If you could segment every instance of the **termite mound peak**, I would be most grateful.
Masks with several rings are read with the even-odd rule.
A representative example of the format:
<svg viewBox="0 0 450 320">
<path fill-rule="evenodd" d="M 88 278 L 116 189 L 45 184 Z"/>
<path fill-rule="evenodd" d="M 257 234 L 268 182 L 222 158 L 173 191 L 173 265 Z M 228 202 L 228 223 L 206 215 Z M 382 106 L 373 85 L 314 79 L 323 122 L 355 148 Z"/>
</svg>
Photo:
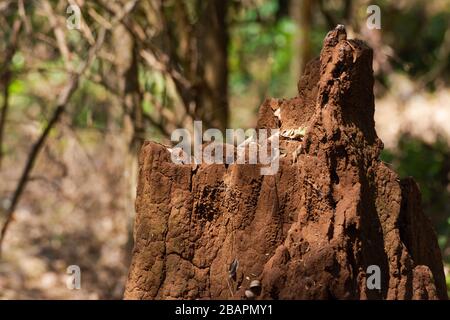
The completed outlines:
<svg viewBox="0 0 450 320">
<path fill-rule="evenodd" d="M 419 188 L 412 179 L 402 179 L 379 159 L 383 145 L 375 132 L 372 60 L 372 50 L 360 40 L 348 40 L 341 26 L 326 35 L 320 57 L 310 63 L 298 84 L 299 95 L 291 99 L 268 99 L 261 105 L 257 128 L 279 128 L 280 149 L 285 148 L 287 156 L 280 158 L 279 170 L 273 175 L 261 176 L 258 165 L 201 164 L 194 172 L 190 165 L 173 164 L 166 148 L 152 142 L 145 142 L 140 157 L 140 171 L 136 202 L 135 243 L 125 295 L 128 299 L 448 299 L 441 255 L 431 223 L 421 208 Z M 375 291 L 367 286 L 368 266 L 379 266 L 381 287 Z M 257 294 L 249 288 L 254 281 L 259 281 Z M 289 155 L 301 146 L 295 160 Z"/>
</svg>

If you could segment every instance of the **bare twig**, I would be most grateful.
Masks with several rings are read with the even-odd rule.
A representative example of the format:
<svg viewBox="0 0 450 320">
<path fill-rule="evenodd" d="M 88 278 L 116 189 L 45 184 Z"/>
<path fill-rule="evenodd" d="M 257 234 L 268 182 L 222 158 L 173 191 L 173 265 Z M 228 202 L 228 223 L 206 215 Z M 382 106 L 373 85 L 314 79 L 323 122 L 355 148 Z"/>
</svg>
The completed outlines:
<svg viewBox="0 0 450 320">
<path fill-rule="evenodd" d="M 68 65 L 70 60 L 70 52 L 65 38 L 65 34 L 59 23 L 57 18 L 54 14 L 53 10 L 48 0 L 42 2 L 43 8 L 47 15 L 52 28 L 60 51 L 65 64 Z"/>
<path fill-rule="evenodd" d="M 2 81 L 3 91 L 3 103 L 0 116 L 0 169 L 2 165 L 3 155 L 3 143 L 4 137 L 3 139 L 5 125 L 6 123 L 6 119 L 9 107 L 9 87 L 11 79 L 11 75 L 10 72 L 5 72 L 2 76 L 1 83 Z"/>
<path fill-rule="evenodd" d="M 156 100 L 151 97 L 151 102 L 156 108 L 161 117 L 160 121 L 156 120 L 149 114 L 144 112 L 143 115 L 144 120 L 157 129 L 166 137 L 170 137 L 170 131 L 164 125 L 164 121 L 169 122 L 174 122 L 169 119 L 169 115 L 164 115 L 164 108 L 159 104 L 158 104 Z M 96 84 L 100 85 L 112 95 L 116 98 L 119 99 L 120 103 L 125 104 L 124 99 L 118 95 L 117 89 L 112 87 L 103 77 L 96 77 L 90 76 L 89 80 Z"/>
<path fill-rule="evenodd" d="M 433 68 L 422 77 L 421 81 L 422 85 L 421 89 L 435 80 L 442 72 L 447 67 L 448 63 L 448 58 L 450 54 L 450 22 L 447 23 L 448 26 L 446 31 L 441 45 L 438 52 L 437 57 L 437 62 L 435 63 Z"/>
<path fill-rule="evenodd" d="M 37 141 L 36 141 L 31 150 L 25 167 L 13 196 L 11 203 L 7 211 L 6 216 L 6 220 L 2 228 L 0 236 L 0 258 L 2 251 L 1 251 L 4 238 L 6 234 L 8 227 L 13 219 L 13 215 L 18 202 L 27 183 L 29 175 L 34 165 L 36 159 L 48 135 L 55 124 L 58 120 L 60 116 L 64 111 L 65 105 L 58 105 L 52 117 L 41 135 Z M 72 80 L 69 85 L 71 86 L 75 85 L 75 82 Z"/>
<path fill-rule="evenodd" d="M 169 131 L 167 129 L 163 124 L 163 123 L 156 121 L 151 115 L 147 113 L 143 113 L 143 115 L 144 119 L 150 123 L 150 124 L 156 128 L 166 137 L 170 137 L 171 135 Z"/>
<path fill-rule="evenodd" d="M 58 122 L 61 116 L 64 112 L 71 97 L 78 87 L 80 79 L 88 69 L 95 59 L 105 40 L 106 30 L 105 28 L 101 28 L 98 34 L 95 44 L 90 48 L 87 59 L 80 65 L 78 72 L 73 73 L 69 81 L 60 94 L 57 101 L 57 106 L 47 125 L 39 138 L 32 147 L 20 179 L 13 195 L 11 203 L 6 213 L 6 219 L 0 234 L 0 258 L 2 253 L 2 247 L 5 236 L 9 226 L 14 217 L 15 209 L 25 188 L 37 157 L 54 125 Z M 112 25 L 119 23 L 128 13 L 132 11 L 138 0 L 132 0 L 127 3 L 122 11 L 116 15 L 112 21 Z M 64 48 L 59 48 L 64 51 Z"/>
<path fill-rule="evenodd" d="M 18 5 L 18 9 L 19 15 L 24 24 L 26 33 L 28 36 L 31 32 L 31 23 L 29 19 L 26 15 L 26 11 L 25 7 L 24 2 L 23 0 L 19 0 Z"/>
<path fill-rule="evenodd" d="M 95 58 L 98 51 L 101 47 L 105 38 L 105 30 L 101 29 L 95 45 L 90 49 L 87 60 L 81 65 L 79 71 L 71 76 L 71 78 L 59 96 L 57 106 L 44 130 L 36 142 L 34 143 L 28 156 L 26 164 L 12 198 L 11 203 L 6 213 L 6 219 L 0 234 L 0 258 L 2 251 L 2 246 L 8 227 L 13 219 L 15 210 L 21 196 L 27 184 L 29 176 L 34 166 L 36 160 L 49 134 L 54 126 L 58 121 L 65 110 L 68 103 L 72 95 L 78 87 L 80 78 L 92 63 Z"/>
</svg>

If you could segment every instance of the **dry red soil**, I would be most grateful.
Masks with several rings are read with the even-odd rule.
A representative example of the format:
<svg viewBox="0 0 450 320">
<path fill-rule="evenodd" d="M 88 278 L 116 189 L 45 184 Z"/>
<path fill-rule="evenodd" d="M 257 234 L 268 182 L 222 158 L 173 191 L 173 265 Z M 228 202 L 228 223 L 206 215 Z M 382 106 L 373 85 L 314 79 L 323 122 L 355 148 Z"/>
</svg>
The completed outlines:
<svg viewBox="0 0 450 320">
<path fill-rule="evenodd" d="M 260 107 L 258 128 L 278 128 L 282 130 L 304 127 L 306 132 L 302 140 L 280 139 L 280 146 L 286 151 L 276 175 L 262 176 L 258 165 L 242 164 L 174 165 L 166 146 L 146 141 L 140 156 L 140 173 L 136 204 L 135 245 L 125 295 L 125 299 L 244 299 L 252 281 L 259 280 L 261 285 L 251 298 L 262 299 L 446 299 L 447 295 L 441 255 L 432 226 L 421 208 L 419 187 L 411 178 L 400 180 L 398 175 L 378 158 L 384 145 L 377 136 L 374 125 L 374 110 L 372 50 L 360 40 L 346 40 L 345 31 L 337 28 L 327 35 L 319 58 L 311 62 L 298 84 L 298 96 L 292 99 L 269 99 Z M 379 265 L 381 272 L 381 290 L 370 290 L 366 284 L 369 265 Z"/>
</svg>

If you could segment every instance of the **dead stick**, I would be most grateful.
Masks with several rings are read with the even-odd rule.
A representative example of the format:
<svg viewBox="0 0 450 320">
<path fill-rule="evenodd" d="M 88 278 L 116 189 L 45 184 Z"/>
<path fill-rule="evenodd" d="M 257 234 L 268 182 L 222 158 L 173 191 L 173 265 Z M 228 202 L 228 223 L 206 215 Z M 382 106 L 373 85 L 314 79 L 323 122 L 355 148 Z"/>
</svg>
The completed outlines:
<svg viewBox="0 0 450 320">
<path fill-rule="evenodd" d="M 5 222 L 2 228 L 0 236 L 0 258 L 2 251 L 2 245 L 7 229 L 9 225 L 13 219 L 13 214 L 22 193 L 27 183 L 29 175 L 34 165 L 36 159 L 48 135 L 55 124 L 56 124 L 64 110 L 64 105 L 59 105 L 56 109 L 51 119 L 47 125 L 44 131 L 39 138 L 35 143 L 32 148 L 27 161 L 25 168 L 22 173 L 20 180 L 16 189 L 13 196 L 11 204 L 8 209 L 7 213 L 7 217 Z"/>
<path fill-rule="evenodd" d="M 6 219 L 0 234 L 0 258 L 1 258 L 3 242 L 7 231 L 10 224 L 13 219 L 16 207 L 28 181 L 29 175 L 34 166 L 35 161 L 47 138 L 51 130 L 58 121 L 65 110 L 67 104 L 73 93 L 78 87 L 80 77 L 81 77 L 91 64 L 104 41 L 106 32 L 104 29 L 100 31 L 96 44 L 92 47 L 89 53 L 87 61 L 82 65 L 79 72 L 73 75 L 70 80 L 61 93 L 58 99 L 58 104 L 50 120 L 38 140 L 34 144 L 30 152 L 24 169 L 12 198 L 11 204 L 6 213 Z"/>
<path fill-rule="evenodd" d="M 6 123 L 6 119 L 9 107 L 9 87 L 11 79 L 11 75 L 8 70 L 2 77 L 3 87 L 3 98 L 4 98 L 2 107 L 0 115 L 0 168 L 1 168 L 3 156 L 3 152 L 4 130 Z"/>
<path fill-rule="evenodd" d="M 28 181 L 29 175 L 34 166 L 34 164 L 51 130 L 58 121 L 64 111 L 71 96 L 78 86 L 80 76 L 86 70 L 87 64 L 83 67 L 81 72 L 73 76 L 60 95 L 58 104 L 50 120 L 38 140 L 33 145 L 30 152 L 24 169 L 15 191 L 13 195 L 11 203 L 6 214 L 6 219 L 0 234 L 0 258 L 2 253 L 2 246 L 8 227 L 13 219 L 14 214 L 16 207 Z"/>
<path fill-rule="evenodd" d="M 99 32 L 96 43 L 89 51 L 87 59 L 82 64 L 78 72 L 72 75 L 71 79 L 59 96 L 57 106 L 49 122 L 40 137 L 33 146 L 29 155 L 26 165 L 13 196 L 11 204 L 8 209 L 6 215 L 6 220 L 2 228 L 0 235 L 0 257 L 1 259 L 3 241 L 9 225 L 13 219 L 15 209 L 27 183 L 29 175 L 34 165 L 35 161 L 51 130 L 58 121 L 61 115 L 65 110 L 67 104 L 75 90 L 78 88 L 79 80 L 92 63 L 96 57 L 98 52 L 102 46 L 105 39 L 106 29 L 102 28 Z M 133 10 L 137 3 L 137 0 L 132 0 L 125 5 L 125 9 L 113 19 L 113 25 L 118 23 L 129 13 Z"/>
</svg>

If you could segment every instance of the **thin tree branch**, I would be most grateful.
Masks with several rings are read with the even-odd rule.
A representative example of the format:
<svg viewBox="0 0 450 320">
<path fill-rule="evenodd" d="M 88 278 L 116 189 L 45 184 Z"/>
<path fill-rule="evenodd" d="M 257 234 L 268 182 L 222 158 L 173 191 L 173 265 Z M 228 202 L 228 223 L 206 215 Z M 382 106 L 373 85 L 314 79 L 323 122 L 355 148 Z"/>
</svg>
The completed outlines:
<svg viewBox="0 0 450 320">
<path fill-rule="evenodd" d="M 6 119 L 9 107 L 9 88 L 11 80 L 11 76 L 10 72 L 5 72 L 2 76 L 1 83 L 2 81 L 3 91 L 3 103 L 0 115 L 0 169 L 1 169 L 4 152 L 3 150 L 4 132 L 6 123 Z"/>
<path fill-rule="evenodd" d="M 7 230 L 10 224 L 13 219 L 13 215 L 20 198 L 27 183 L 29 175 L 34 165 L 36 159 L 48 135 L 55 124 L 59 119 L 64 110 L 65 105 L 58 105 L 52 117 L 43 132 L 39 138 L 35 143 L 32 148 L 28 157 L 27 162 L 15 191 L 10 205 L 6 214 L 6 219 L 1 231 L 0 238 L 0 256 L 1 258 L 3 240 L 4 240 Z M 72 80 L 70 85 L 74 85 L 74 81 Z"/>
<path fill-rule="evenodd" d="M 66 65 L 69 65 L 70 59 L 70 52 L 65 38 L 65 34 L 57 18 L 54 14 L 52 7 L 48 0 L 42 2 L 44 11 L 47 15 L 57 42 L 57 44 L 61 53 L 63 60 Z"/>
<path fill-rule="evenodd" d="M 149 122 L 149 123 L 160 131 L 165 137 L 169 138 L 171 135 L 169 131 L 167 130 L 163 124 L 155 120 L 151 115 L 147 113 L 143 113 L 143 116 L 145 120 Z"/>
<path fill-rule="evenodd" d="M 44 144 L 51 130 L 58 121 L 64 112 L 71 97 L 78 87 L 80 79 L 88 69 L 95 59 L 105 40 L 106 29 L 101 27 L 95 45 L 90 48 L 87 59 L 80 65 L 79 71 L 73 74 L 61 93 L 58 98 L 57 106 L 51 118 L 40 137 L 33 145 L 29 155 L 24 169 L 16 189 L 13 195 L 11 203 L 6 213 L 6 219 L 0 234 L 0 259 L 2 252 L 2 247 L 6 233 L 10 224 L 14 217 L 15 209 L 26 186 L 28 179 L 38 155 Z M 113 25 L 120 23 L 125 16 L 133 10 L 138 0 L 132 0 L 127 3 L 122 11 L 116 15 L 112 21 Z"/>
<path fill-rule="evenodd" d="M 433 82 L 439 75 L 447 66 L 449 62 L 448 58 L 450 54 L 450 22 L 447 23 L 448 26 L 446 31 L 441 45 L 438 52 L 437 57 L 437 61 L 431 70 L 424 75 L 420 80 L 422 90 L 426 86 Z"/>
<path fill-rule="evenodd" d="M 2 253 L 2 247 L 5 236 L 9 226 L 13 219 L 15 210 L 22 194 L 27 184 L 29 176 L 34 166 L 36 160 L 49 134 L 64 112 L 69 101 L 74 92 L 78 88 L 80 77 L 84 74 L 95 58 L 98 51 L 101 47 L 104 41 L 106 32 L 105 29 L 101 29 L 95 45 L 91 48 L 86 61 L 81 66 L 79 71 L 71 76 L 71 78 L 59 96 L 57 106 L 53 114 L 44 130 L 38 139 L 33 145 L 27 159 L 26 164 L 12 198 L 11 203 L 6 213 L 6 219 L 0 233 L 0 258 Z"/>
</svg>

